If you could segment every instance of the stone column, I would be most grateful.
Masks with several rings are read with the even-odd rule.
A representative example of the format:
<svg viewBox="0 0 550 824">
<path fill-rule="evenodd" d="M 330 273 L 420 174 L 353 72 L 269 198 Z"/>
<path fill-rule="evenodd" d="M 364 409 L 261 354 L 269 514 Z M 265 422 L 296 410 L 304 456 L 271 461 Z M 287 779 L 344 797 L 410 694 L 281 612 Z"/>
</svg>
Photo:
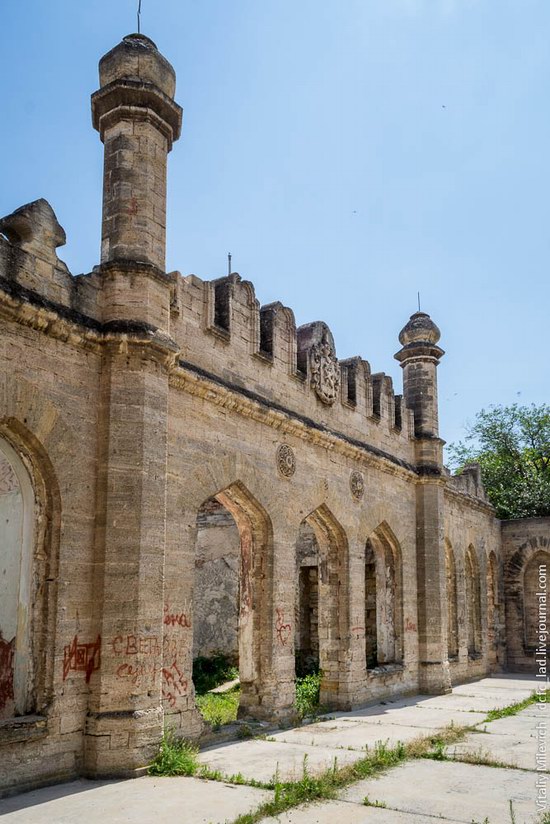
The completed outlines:
<svg viewBox="0 0 550 824">
<path fill-rule="evenodd" d="M 85 751 L 85 770 L 90 776 L 133 776 L 143 770 L 154 754 L 163 730 L 162 691 L 184 689 L 177 683 L 179 664 L 169 671 L 163 665 L 163 623 L 166 520 L 167 429 L 169 372 L 178 348 L 169 337 L 171 281 L 164 274 L 166 157 L 174 139 L 180 135 L 181 110 L 173 101 L 175 73 L 150 40 L 142 35 L 129 35 L 100 61 L 101 89 L 92 96 L 93 120 L 105 145 L 102 264 L 99 269 L 104 330 L 104 353 L 101 379 L 100 440 L 96 502 L 96 539 L 95 618 L 101 639 L 101 666 L 91 676 Z"/>
<path fill-rule="evenodd" d="M 451 688 L 447 646 L 447 619 L 444 534 L 444 495 L 445 477 L 443 473 L 442 449 L 444 443 L 438 436 L 437 365 L 445 352 L 437 345 L 441 332 L 425 312 L 414 313 L 400 334 L 399 339 L 403 347 L 395 356 L 404 370 L 404 396 L 407 406 L 415 412 L 415 455 L 418 474 L 416 510 L 416 548 L 418 593 L 419 687 L 422 692 L 437 694 L 449 692 Z"/>
<path fill-rule="evenodd" d="M 132 776 L 144 768 L 153 756 L 162 733 L 164 563 L 166 532 L 166 449 L 168 393 L 168 369 L 173 352 L 164 342 L 144 342 L 134 338 L 122 349 L 115 343 L 106 346 L 102 384 L 96 535 L 95 615 L 101 640 L 101 666 L 92 678 L 86 734 L 86 773 L 93 776 Z"/>
</svg>

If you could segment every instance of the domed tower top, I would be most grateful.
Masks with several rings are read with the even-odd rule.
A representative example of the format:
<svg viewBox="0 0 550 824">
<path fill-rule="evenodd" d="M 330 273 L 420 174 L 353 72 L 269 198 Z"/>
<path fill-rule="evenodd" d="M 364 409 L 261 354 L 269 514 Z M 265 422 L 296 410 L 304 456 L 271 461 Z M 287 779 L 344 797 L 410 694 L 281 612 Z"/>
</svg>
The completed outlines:
<svg viewBox="0 0 550 824">
<path fill-rule="evenodd" d="M 92 119 L 105 148 L 101 264 L 106 265 L 117 261 L 146 263 L 164 272 L 165 260 L 167 154 L 181 134 L 182 109 L 174 100 L 176 81 L 175 71 L 151 39 L 142 34 L 130 34 L 100 59 L 99 66 L 100 87 L 92 96 Z"/>
<path fill-rule="evenodd" d="M 399 341 L 404 347 L 413 344 L 437 344 L 441 336 L 440 330 L 427 313 L 419 311 L 412 315 L 407 323 L 401 331 L 399 335 Z"/>
<path fill-rule="evenodd" d="M 407 406 L 414 411 L 416 436 L 420 438 L 438 438 L 437 366 L 444 352 L 437 344 L 441 336 L 440 330 L 427 313 L 419 311 L 414 313 L 399 334 L 399 340 L 403 347 L 394 356 L 400 363 L 404 371 L 404 395 Z"/>
<path fill-rule="evenodd" d="M 99 73 L 100 83 L 102 87 L 119 80 L 127 80 L 151 83 L 172 99 L 175 95 L 176 81 L 175 71 L 169 62 L 159 51 L 155 43 L 145 35 L 133 33 L 125 36 L 121 42 L 102 57 L 99 63 Z"/>
</svg>

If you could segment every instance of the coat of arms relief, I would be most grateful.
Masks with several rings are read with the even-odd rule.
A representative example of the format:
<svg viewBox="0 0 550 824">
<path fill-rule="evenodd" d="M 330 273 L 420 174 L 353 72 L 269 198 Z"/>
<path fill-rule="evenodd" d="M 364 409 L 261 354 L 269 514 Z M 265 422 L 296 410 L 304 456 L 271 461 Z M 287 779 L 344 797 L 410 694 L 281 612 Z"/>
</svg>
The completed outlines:
<svg viewBox="0 0 550 824">
<path fill-rule="evenodd" d="M 340 386 L 340 367 L 333 348 L 325 334 L 321 341 L 310 348 L 310 363 L 311 385 L 321 401 L 328 405 L 332 405 L 337 398 Z"/>
</svg>

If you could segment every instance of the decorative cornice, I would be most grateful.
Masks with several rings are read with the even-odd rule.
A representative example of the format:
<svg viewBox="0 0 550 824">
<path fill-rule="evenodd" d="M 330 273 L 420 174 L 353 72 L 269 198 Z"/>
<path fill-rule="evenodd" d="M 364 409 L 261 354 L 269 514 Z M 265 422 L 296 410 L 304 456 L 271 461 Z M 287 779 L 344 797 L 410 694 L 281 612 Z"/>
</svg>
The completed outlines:
<svg viewBox="0 0 550 824">
<path fill-rule="evenodd" d="M 333 430 L 310 418 L 270 400 L 250 390 L 232 383 L 189 362 L 180 360 L 170 374 L 170 385 L 254 420 L 270 426 L 284 434 L 294 436 L 362 462 L 363 464 L 376 466 L 391 474 L 400 476 L 408 480 L 417 479 L 417 473 L 414 465 L 376 447 L 337 431 Z"/>
<path fill-rule="evenodd" d="M 13 281 L 0 277 L 0 315 L 59 340 L 88 349 L 98 350 L 106 344 L 129 346 L 146 346 L 153 350 L 157 359 L 165 353 L 167 366 L 172 363 L 178 350 L 177 344 L 166 334 L 145 322 L 126 320 L 115 320 L 104 323 L 69 307 L 58 304 Z"/>
<path fill-rule="evenodd" d="M 458 502 L 465 504 L 469 507 L 485 513 L 496 518 L 496 510 L 491 504 L 460 490 L 459 490 L 447 483 L 444 491 L 446 496 L 454 499 Z"/>
</svg>

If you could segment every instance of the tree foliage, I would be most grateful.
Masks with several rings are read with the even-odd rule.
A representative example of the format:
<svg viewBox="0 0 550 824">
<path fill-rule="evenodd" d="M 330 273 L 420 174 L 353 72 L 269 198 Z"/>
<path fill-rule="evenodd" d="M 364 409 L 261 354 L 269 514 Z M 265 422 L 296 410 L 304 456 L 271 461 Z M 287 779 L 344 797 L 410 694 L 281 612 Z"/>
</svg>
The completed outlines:
<svg viewBox="0 0 550 824">
<path fill-rule="evenodd" d="M 449 454 L 452 467 L 459 472 L 469 463 L 475 462 L 480 465 L 482 479 L 489 499 L 496 509 L 498 517 L 504 519 L 530 517 L 550 516 L 550 405 L 540 405 L 522 406 L 515 404 L 510 406 L 496 406 L 479 412 L 473 425 L 468 427 L 465 441 L 449 446 Z"/>
</svg>

